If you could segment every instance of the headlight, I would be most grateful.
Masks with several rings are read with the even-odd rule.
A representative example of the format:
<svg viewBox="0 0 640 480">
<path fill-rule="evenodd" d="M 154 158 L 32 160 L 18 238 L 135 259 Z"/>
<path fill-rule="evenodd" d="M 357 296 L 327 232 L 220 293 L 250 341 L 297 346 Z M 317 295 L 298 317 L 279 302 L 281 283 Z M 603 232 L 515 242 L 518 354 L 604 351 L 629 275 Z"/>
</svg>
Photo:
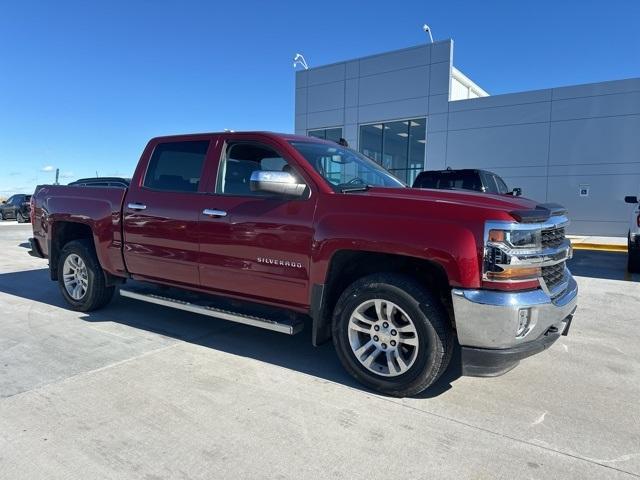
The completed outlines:
<svg viewBox="0 0 640 480">
<path fill-rule="evenodd" d="M 503 244 L 509 247 L 517 249 L 530 249 L 541 250 L 541 230 L 494 230 L 489 230 L 489 237 L 488 239 L 490 243 Z"/>
<path fill-rule="evenodd" d="M 541 229 L 506 230 L 500 229 L 490 229 L 487 236 L 487 242 L 485 246 L 484 271 L 484 279 L 491 282 L 498 282 L 517 283 L 529 282 L 533 288 L 541 275 L 541 268 L 530 263 L 522 262 L 518 254 L 542 251 Z"/>
</svg>

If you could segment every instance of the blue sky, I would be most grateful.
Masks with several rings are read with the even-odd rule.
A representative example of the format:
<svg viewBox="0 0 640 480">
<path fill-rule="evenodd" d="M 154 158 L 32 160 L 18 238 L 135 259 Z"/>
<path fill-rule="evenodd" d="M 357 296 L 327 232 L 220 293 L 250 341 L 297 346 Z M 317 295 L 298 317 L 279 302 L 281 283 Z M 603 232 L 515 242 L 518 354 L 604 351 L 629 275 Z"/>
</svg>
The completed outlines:
<svg viewBox="0 0 640 480">
<path fill-rule="evenodd" d="M 295 52 L 302 52 L 313 66 L 414 45 L 426 41 L 420 25 L 430 23 L 435 39 L 454 38 L 454 64 L 492 94 L 640 76 L 640 2 L 636 1 L 450 1 L 360 2 L 338 1 L 306 2 L 262 1 L 217 2 L 112 0 L 107 2 L 5 2 L 0 11 L 0 196 L 33 189 L 35 184 L 53 182 L 53 168 L 60 168 L 64 182 L 93 174 L 130 176 L 147 139 L 157 135 L 202 131 L 263 129 L 288 132 L 293 130 L 294 77 L 291 60 Z"/>
</svg>

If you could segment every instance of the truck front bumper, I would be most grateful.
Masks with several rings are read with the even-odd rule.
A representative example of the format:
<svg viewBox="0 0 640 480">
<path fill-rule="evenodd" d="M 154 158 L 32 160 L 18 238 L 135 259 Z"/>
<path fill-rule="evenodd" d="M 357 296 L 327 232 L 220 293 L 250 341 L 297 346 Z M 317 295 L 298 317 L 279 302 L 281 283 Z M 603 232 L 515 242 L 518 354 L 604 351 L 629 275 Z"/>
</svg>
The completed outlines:
<svg viewBox="0 0 640 480">
<path fill-rule="evenodd" d="M 567 287 L 561 295 L 553 299 L 541 289 L 522 292 L 504 292 L 485 290 L 453 289 L 452 294 L 457 333 L 462 353 L 462 374 L 470 376 L 496 376 L 507 372 L 519 364 L 520 360 L 546 349 L 558 339 L 560 335 L 567 334 L 577 302 L 578 286 L 567 269 Z M 523 318 L 528 320 L 525 329 L 519 333 L 523 326 Z"/>
</svg>

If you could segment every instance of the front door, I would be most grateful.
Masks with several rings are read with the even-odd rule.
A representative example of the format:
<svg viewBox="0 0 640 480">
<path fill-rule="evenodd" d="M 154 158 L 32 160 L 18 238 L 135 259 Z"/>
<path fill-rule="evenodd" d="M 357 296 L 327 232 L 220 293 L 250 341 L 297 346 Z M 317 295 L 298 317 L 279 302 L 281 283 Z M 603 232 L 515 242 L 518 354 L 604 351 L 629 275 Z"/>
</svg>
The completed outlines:
<svg viewBox="0 0 640 480">
<path fill-rule="evenodd" d="M 137 277 L 167 283 L 197 287 L 199 283 L 198 262 L 199 248 L 198 223 L 203 204 L 201 181 L 208 149 L 214 150 L 211 139 L 158 143 L 154 148 L 145 171 L 137 175 L 127 194 L 123 208 L 124 216 L 124 238 L 125 242 L 124 257 L 128 271 Z"/>
<path fill-rule="evenodd" d="M 273 301 L 298 306 L 307 306 L 309 301 L 309 270 L 313 231 L 313 221 L 315 198 L 308 187 L 305 196 L 296 198 L 272 195 L 251 191 L 249 179 L 254 170 L 270 170 L 287 171 L 302 178 L 293 165 L 270 144 L 244 140 L 237 142 L 229 141 L 223 146 L 213 194 L 207 196 L 207 212 L 201 212 L 200 219 L 201 244 L 200 249 L 200 279 L 202 287 L 214 291 L 238 295 L 251 300 Z"/>
</svg>

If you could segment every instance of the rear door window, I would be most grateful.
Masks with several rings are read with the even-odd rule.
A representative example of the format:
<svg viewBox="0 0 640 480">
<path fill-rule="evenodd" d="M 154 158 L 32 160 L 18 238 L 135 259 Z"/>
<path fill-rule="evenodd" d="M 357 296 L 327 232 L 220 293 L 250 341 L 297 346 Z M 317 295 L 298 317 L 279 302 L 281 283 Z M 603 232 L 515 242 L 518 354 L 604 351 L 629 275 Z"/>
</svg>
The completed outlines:
<svg viewBox="0 0 640 480">
<path fill-rule="evenodd" d="M 196 192 L 198 189 L 207 152 L 209 145 L 209 141 L 187 141 L 183 142 L 171 142 L 158 144 L 155 148 L 150 160 L 144 182 L 144 187 L 157 190 L 180 192 Z"/>
</svg>

